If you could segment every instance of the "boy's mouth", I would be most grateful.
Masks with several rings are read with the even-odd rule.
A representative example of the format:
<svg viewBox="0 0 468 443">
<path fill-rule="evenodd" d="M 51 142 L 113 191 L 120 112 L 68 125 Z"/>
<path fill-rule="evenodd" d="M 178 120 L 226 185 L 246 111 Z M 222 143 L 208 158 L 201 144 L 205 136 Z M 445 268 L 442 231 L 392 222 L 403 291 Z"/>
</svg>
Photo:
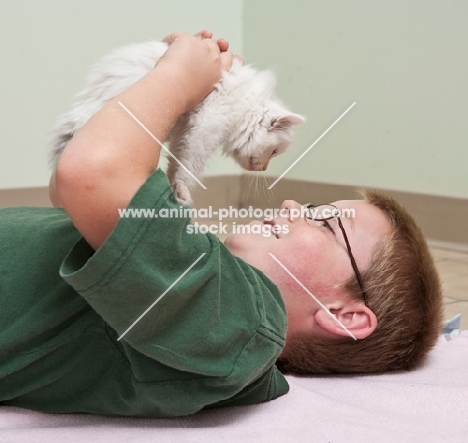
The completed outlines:
<svg viewBox="0 0 468 443">
<path fill-rule="evenodd" d="M 271 231 L 272 235 L 278 239 L 279 239 L 279 235 L 278 232 L 274 232 L 273 229 L 273 228 L 276 224 L 275 220 L 273 219 L 265 219 L 263 222 L 264 225 L 270 225 L 271 227 Z"/>
</svg>

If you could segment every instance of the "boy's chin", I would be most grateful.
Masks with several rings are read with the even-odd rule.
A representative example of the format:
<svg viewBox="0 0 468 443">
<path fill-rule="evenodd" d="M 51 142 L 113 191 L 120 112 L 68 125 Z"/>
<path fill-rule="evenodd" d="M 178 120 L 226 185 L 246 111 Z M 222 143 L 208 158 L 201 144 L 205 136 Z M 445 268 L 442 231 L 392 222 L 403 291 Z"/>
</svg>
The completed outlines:
<svg viewBox="0 0 468 443">
<path fill-rule="evenodd" d="M 239 257 L 242 258 L 243 252 L 247 252 L 254 246 L 255 242 L 253 238 L 252 234 L 240 233 L 231 233 L 225 238 L 224 242 L 225 246 L 230 250 L 230 252 Z"/>
<path fill-rule="evenodd" d="M 245 237 L 245 235 L 231 232 L 226 237 L 224 241 L 225 246 L 232 252 L 239 246 L 241 246 L 243 242 L 243 239 L 238 237 Z"/>
</svg>

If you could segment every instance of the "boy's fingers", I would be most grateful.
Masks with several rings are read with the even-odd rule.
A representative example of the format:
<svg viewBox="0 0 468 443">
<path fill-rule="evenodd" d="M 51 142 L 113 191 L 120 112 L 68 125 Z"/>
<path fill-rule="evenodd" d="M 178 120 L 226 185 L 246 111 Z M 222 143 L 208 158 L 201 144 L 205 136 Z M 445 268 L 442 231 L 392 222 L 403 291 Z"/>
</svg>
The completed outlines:
<svg viewBox="0 0 468 443">
<path fill-rule="evenodd" d="M 229 48 L 229 42 L 225 39 L 221 38 L 216 41 L 221 52 L 227 51 Z M 214 34 L 210 31 L 206 30 L 202 30 L 195 34 L 195 36 L 204 39 L 212 39 Z"/>
<path fill-rule="evenodd" d="M 214 54 L 219 54 L 220 52 L 220 50 L 217 43 L 211 39 L 207 38 L 208 39 L 203 39 L 203 41 L 210 49 Z"/>
<path fill-rule="evenodd" d="M 195 34 L 195 36 L 203 39 L 212 38 L 213 34 L 211 31 L 206 30 L 202 30 Z"/>
<path fill-rule="evenodd" d="M 174 32 L 163 38 L 162 41 L 168 44 L 172 44 L 177 38 L 187 34 L 180 32 Z M 195 36 L 204 40 L 210 41 L 212 39 L 213 33 L 207 30 L 202 30 L 195 34 Z M 226 52 L 229 48 L 229 42 L 224 39 L 219 39 L 215 42 L 220 52 Z"/>
<path fill-rule="evenodd" d="M 224 52 L 228 50 L 229 48 L 229 43 L 227 40 L 223 39 L 218 39 L 217 42 L 219 48 L 221 52 Z"/>
</svg>

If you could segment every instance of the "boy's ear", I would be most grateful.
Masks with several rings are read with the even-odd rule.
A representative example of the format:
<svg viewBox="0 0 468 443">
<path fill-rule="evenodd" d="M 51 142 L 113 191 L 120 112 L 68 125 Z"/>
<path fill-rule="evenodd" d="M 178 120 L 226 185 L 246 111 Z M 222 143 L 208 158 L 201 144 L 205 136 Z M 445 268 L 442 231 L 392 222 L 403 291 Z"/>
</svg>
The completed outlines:
<svg viewBox="0 0 468 443">
<path fill-rule="evenodd" d="M 328 306 L 329 310 L 336 319 L 358 339 L 363 339 L 370 335 L 377 328 L 377 319 L 374 313 L 362 302 L 352 304 Z M 340 336 L 349 336 L 348 332 L 322 308 L 317 311 L 315 315 L 315 323 L 328 332 Z"/>
</svg>

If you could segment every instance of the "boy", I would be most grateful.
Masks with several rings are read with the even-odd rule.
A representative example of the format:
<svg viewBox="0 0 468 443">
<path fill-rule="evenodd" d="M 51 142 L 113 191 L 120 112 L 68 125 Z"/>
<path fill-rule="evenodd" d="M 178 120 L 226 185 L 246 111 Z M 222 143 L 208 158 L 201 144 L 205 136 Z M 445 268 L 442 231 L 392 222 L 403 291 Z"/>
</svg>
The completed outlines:
<svg viewBox="0 0 468 443">
<path fill-rule="evenodd" d="M 297 373 L 370 372 L 414 367 L 434 344 L 440 323 L 440 286 L 424 240 L 412 220 L 392 201 L 373 193 L 364 201 L 335 202 L 337 208 L 354 207 L 356 219 L 294 217 L 297 202 L 285 201 L 282 215 L 267 224 L 286 224 L 289 232 L 272 236 L 232 234 L 223 245 L 214 235 L 188 234 L 186 219 L 119 219 L 118 208 L 178 208 L 166 176 L 157 167 L 161 148 L 125 113 L 118 100 L 131 110 L 160 141 L 164 139 L 177 118 L 204 98 L 233 60 L 225 41 L 212 42 L 210 33 L 204 32 L 201 39 L 178 33 L 165 38 L 171 46 L 152 72 L 104 107 L 73 138 L 59 160 L 55 180 L 57 199 L 64 209 L 6 208 L 0 214 L 0 404 L 24 407 L 50 412 L 86 412 L 103 414 L 164 417 L 190 414 L 206 407 L 255 403 L 272 399 L 287 392 L 288 384 L 275 365 Z M 409 271 L 402 275 L 402 260 Z"/>
</svg>

